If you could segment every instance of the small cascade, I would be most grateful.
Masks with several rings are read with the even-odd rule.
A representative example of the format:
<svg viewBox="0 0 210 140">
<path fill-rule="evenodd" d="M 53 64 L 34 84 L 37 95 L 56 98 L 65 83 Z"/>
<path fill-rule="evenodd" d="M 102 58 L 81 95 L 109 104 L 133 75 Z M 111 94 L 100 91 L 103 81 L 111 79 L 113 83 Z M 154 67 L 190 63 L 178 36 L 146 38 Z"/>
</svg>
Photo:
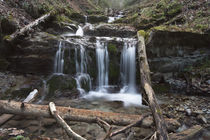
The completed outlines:
<svg viewBox="0 0 210 140">
<path fill-rule="evenodd" d="M 85 14 L 84 16 L 85 20 L 85 24 L 88 23 L 88 18 Z"/>
<path fill-rule="evenodd" d="M 136 93 L 136 65 L 135 61 L 136 57 L 136 43 L 130 42 L 125 41 L 124 44 L 123 49 L 121 53 L 120 71 L 121 80 L 123 87 L 121 90 L 121 93 L 127 92 L 132 93 Z"/>
<path fill-rule="evenodd" d="M 87 72 L 87 56 L 85 50 L 85 49 L 81 44 L 79 49 L 80 51 L 79 55 L 78 52 L 78 48 L 75 48 L 75 55 L 76 71 L 76 79 L 75 77 L 77 84 L 77 88 L 81 94 L 87 93 L 86 92 L 84 88 L 83 90 L 83 86 L 84 84 L 86 88 L 88 85 L 88 90 L 91 90 L 92 86 L 91 79 L 88 73 Z"/>
<path fill-rule="evenodd" d="M 64 48 L 61 41 L 60 40 L 59 45 L 58 50 L 57 50 L 55 58 L 54 71 L 54 73 L 59 74 L 63 74 L 64 60 Z"/>
<path fill-rule="evenodd" d="M 109 56 L 107 48 L 107 43 L 103 42 L 101 42 L 98 40 L 97 39 L 96 46 L 96 57 L 97 61 L 98 75 L 97 81 L 98 85 L 98 90 L 101 91 L 105 91 L 105 87 L 109 86 L 108 85 L 108 72 L 109 68 L 108 70 L 109 64 Z"/>
<path fill-rule="evenodd" d="M 81 26 L 78 26 L 78 30 L 76 32 L 76 36 L 83 36 L 84 34 L 84 32 Z"/>
</svg>

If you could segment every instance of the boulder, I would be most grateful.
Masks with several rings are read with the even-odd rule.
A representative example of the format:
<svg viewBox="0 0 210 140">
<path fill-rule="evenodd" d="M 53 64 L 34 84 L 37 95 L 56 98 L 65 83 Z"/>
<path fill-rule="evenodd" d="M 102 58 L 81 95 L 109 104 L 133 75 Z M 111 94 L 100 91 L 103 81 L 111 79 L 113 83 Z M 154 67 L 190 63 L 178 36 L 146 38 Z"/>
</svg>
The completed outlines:
<svg viewBox="0 0 210 140">
<path fill-rule="evenodd" d="M 71 91 L 75 91 L 70 95 L 71 97 L 73 93 L 75 93 L 77 87 L 76 85 L 76 81 L 72 76 L 68 75 L 52 75 L 47 82 L 47 84 L 49 88 L 49 93 L 47 95 L 48 98 L 53 97 L 58 97 L 59 95 L 55 93 L 58 93 L 58 91 L 62 91 L 61 92 L 66 90 Z"/>
<path fill-rule="evenodd" d="M 18 26 L 17 22 L 15 21 L 11 18 L 3 18 L 1 21 L 1 29 L 3 34 L 11 34 L 17 30 Z"/>
</svg>

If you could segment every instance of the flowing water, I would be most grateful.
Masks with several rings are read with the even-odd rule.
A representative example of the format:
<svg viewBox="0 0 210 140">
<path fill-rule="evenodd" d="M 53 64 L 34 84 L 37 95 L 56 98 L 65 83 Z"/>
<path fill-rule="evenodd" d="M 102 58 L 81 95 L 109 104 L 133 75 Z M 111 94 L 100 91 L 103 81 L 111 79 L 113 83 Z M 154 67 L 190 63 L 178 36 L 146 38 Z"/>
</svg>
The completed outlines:
<svg viewBox="0 0 210 140">
<path fill-rule="evenodd" d="M 56 53 L 54 67 L 54 73 L 59 74 L 63 74 L 64 60 L 64 48 L 62 43 L 60 40 L 59 44 L 58 49 Z"/>
<path fill-rule="evenodd" d="M 97 39 L 96 46 L 96 57 L 98 73 L 97 81 L 98 85 L 98 89 L 96 90 L 101 91 L 106 91 L 106 89 L 105 89 L 108 85 L 109 82 L 107 81 L 109 80 L 108 77 L 109 61 L 109 56 L 107 48 L 107 43 L 105 42 L 101 42 L 98 40 Z"/>
<path fill-rule="evenodd" d="M 79 50 L 79 55 L 78 52 L 78 48 L 75 48 L 75 56 L 76 72 L 76 78 L 77 88 L 81 95 L 85 94 L 88 91 L 84 91 L 86 90 L 82 87 L 83 83 L 84 85 L 88 85 L 88 90 L 91 90 L 92 88 L 91 78 L 90 77 L 88 73 L 87 72 L 87 57 L 85 49 L 81 44 Z M 80 57 L 80 62 L 79 60 Z"/>
<path fill-rule="evenodd" d="M 73 50 L 75 51 L 74 58 L 76 70 L 75 78 L 78 90 L 83 98 L 90 100 L 97 100 L 118 101 L 122 101 L 125 106 L 131 105 L 140 106 L 142 99 L 141 94 L 137 92 L 136 85 L 136 70 L 135 72 L 136 66 L 136 48 L 137 40 L 130 38 L 115 38 L 116 41 L 120 41 L 124 43 L 123 47 L 121 51 L 120 66 L 120 75 L 119 79 L 120 79 L 118 86 L 122 88 L 119 90 L 109 90 L 116 85 L 109 85 L 109 63 L 113 60 L 109 60 L 108 41 L 115 39 L 111 37 L 96 37 L 95 50 L 97 70 L 97 77 L 96 82 L 93 81 L 88 72 L 88 58 L 86 50 L 83 45 L 79 43 L 74 45 L 75 49 Z M 62 74 L 64 65 L 64 47 L 60 41 L 58 51 L 56 52 L 55 65 L 55 73 Z M 81 26 L 80 25 L 75 35 L 83 37 L 84 34 Z M 96 83 L 96 85 L 92 86 L 92 83 Z M 68 60 L 73 61 L 72 57 Z"/>
<path fill-rule="evenodd" d="M 130 40 L 126 40 L 124 43 L 123 49 L 121 53 L 120 72 L 122 85 L 122 89 L 120 91 L 116 91 L 116 93 L 113 93 L 109 92 L 109 87 L 112 85 L 109 85 L 109 74 L 108 70 L 109 66 L 109 55 L 107 47 L 107 43 L 103 41 L 103 42 L 99 40 L 96 41 L 96 55 L 97 67 L 98 71 L 97 86 L 96 90 L 90 92 L 83 97 L 89 100 L 100 100 L 117 101 L 121 101 L 123 102 L 125 106 L 133 105 L 136 106 L 140 106 L 142 103 L 142 98 L 141 94 L 137 93 L 135 80 L 136 78 L 136 70 L 135 72 L 136 66 L 136 42 L 132 39 Z"/>
<path fill-rule="evenodd" d="M 136 61 L 135 63 L 136 55 L 136 43 L 130 42 L 124 42 L 123 50 L 122 50 L 121 54 L 120 71 L 121 80 L 123 87 L 120 92 L 123 93 L 125 92 L 136 93 Z"/>
<path fill-rule="evenodd" d="M 83 36 L 84 34 L 84 32 L 81 26 L 78 26 L 78 30 L 76 32 L 76 36 Z"/>
</svg>

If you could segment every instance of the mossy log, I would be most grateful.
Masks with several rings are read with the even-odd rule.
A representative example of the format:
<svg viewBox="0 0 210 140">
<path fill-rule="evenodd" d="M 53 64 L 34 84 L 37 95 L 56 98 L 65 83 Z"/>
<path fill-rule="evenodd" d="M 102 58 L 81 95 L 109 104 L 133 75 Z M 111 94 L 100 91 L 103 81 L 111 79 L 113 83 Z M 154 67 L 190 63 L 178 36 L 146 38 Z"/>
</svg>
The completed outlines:
<svg viewBox="0 0 210 140">
<path fill-rule="evenodd" d="M 140 65 L 141 83 L 141 85 L 144 89 L 147 96 L 150 108 L 152 112 L 155 123 L 158 136 L 158 139 L 161 140 L 167 140 L 169 139 L 168 135 L 167 128 L 165 121 L 163 118 L 160 106 L 159 105 L 157 102 L 154 91 L 151 86 L 150 73 L 150 71 L 147 59 L 145 44 L 144 38 L 139 32 L 137 33 L 138 39 L 138 57 Z"/>
<path fill-rule="evenodd" d="M 46 14 L 37 19 L 24 27 L 22 29 L 18 30 L 14 33 L 5 37 L 4 38 L 5 41 L 10 42 L 12 41 L 19 36 L 24 35 L 24 33 L 25 33 L 30 30 L 35 26 L 36 26 L 45 20 L 50 17 L 52 12 L 50 12 Z"/>
</svg>

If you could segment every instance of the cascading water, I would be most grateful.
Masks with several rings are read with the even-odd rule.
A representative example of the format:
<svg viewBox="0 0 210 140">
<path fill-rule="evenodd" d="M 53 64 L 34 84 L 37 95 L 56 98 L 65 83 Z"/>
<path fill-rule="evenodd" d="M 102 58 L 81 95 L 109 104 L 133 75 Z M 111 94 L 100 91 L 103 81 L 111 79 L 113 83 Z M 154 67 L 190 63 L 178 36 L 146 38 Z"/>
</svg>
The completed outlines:
<svg viewBox="0 0 210 140">
<path fill-rule="evenodd" d="M 125 41 L 124 44 L 123 49 L 121 53 L 120 71 L 121 80 L 123 87 L 120 92 L 122 93 L 127 92 L 132 93 L 136 93 L 136 81 L 135 83 L 136 75 L 136 70 L 135 72 L 136 66 L 135 60 L 136 56 L 136 43 L 134 42 Z"/>
<path fill-rule="evenodd" d="M 106 43 L 105 42 L 101 42 L 98 40 L 97 39 L 96 46 L 96 56 L 97 62 L 98 76 L 97 80 L 98 86 L 98 90 L 101 91 L 105 91 L 105 87 L 109 86 L 108 85 L 108 70 L 109 60 L 109 56 Z"/>
<path fill-rule="evenodd" d="M 102 99 L 110 101 L 123 101 L 125 106 L 132 105 L 138 105 L 138 106 L 142 104 L 142 98 L 141 94 L 138 94 L 136 89 L 135 76 L 135 70 L 136 66 L 135 59 L 135 54 L 136 46 L 135 48 L 136 43 L 132 38 L 131 40 L 127 40 L 124 42 L 124 46 L 122 51 L 121 54 L 121 65 L 120 63 L 121 79 L 123 88 L 117 93 L 109 93 L 107 89 L 111 86 L 109 86 L 108 77 L 109 72 L 108 74 L 109 57 L 106 42 L 98 40 L 96 42 L 96 56 L 97 62 L 98 76 L 97 80 L 98 86 L 98 88 L 96 88 L 96 91 L 91 91 L 83 97 L 90 100 L 98 99 Z"/>
<path fill-rule="evenodd" d="M 76 74 L 76 79 L 75 77 L 77 84 L 77 89 L 79 90 L 80 94 L 82 94 L 86 93 L 85 89 L 82 86 L 82 84 L 88 85 L 89 90 L 91 90 L 92 86 L 91 81 L 91 79 L 88 73 L 87 72 L 87 56 L 85 50 L 85 49 L 81 44 L 80 46 L 80 55 L 78 55 L 78 48 L 75 48 L 75 52 Z M 80 57 L 80 62 L 79 60 Z"/>
<path fill-rule="evenodd" d="M 84 34 L 84 32 L 81 26 L 78 26 L 78 30 L 76 32 L 76 36 L 83 36 Z"/>
<path fill-rule="evenodd" d="M 64 48 L 61 41 L 60 40 L 59 45 L 58 50 L 57 50 L 55 58 L 54 71 L 54 73 L 59 74 L 63 74 L 64 60 Z"/>
</svg>

